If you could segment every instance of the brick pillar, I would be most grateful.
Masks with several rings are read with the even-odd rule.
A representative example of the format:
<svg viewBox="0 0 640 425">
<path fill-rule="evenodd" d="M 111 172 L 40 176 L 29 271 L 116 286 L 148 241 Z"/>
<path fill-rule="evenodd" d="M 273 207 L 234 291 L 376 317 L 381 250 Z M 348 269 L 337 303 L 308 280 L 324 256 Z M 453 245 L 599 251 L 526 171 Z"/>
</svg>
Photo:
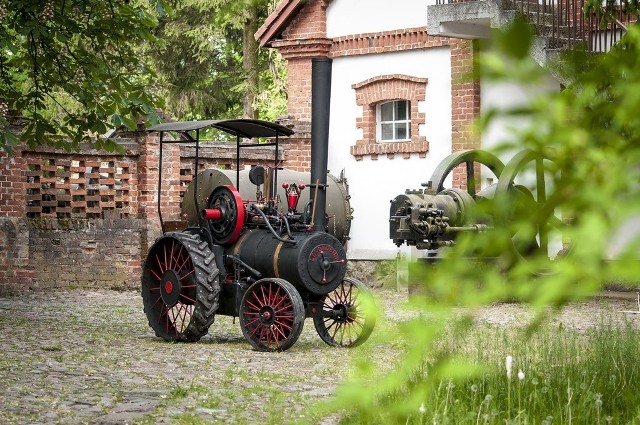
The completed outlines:
<svg viewBox="0 0 640 425">
<path fill-rule="evenodd" d="M 137 167 L 138 173 L 138 206 L 137 217 L 144 220 L 144 224 L 141 225 L 141 261 L 144 261 L 149 248 L 157 237 L 161 235 L 160 223 L 157 212 L 157 199 L 158 165 L 159 141 L 157 133 L 147 133 L 140 136 L 140 150 Z"/>
<path fill-rule="evenodd" d="M 333 40 L 326 38 L 326 10 L 330 0 L 320 0 L 306 3 L 295 19 L 282 34 L 282 39 L 272 41 L 272 47 L 276 48 L 287 62 L 288 82 L 288 115 L 295 120 L 311 122 L 311 66 L 312 58 L 329 58 Z"/>
<path fill-rule="evenodd" d="M 181 179 L 180 174 L 181 160 L 179 144 L 174 143 L 170 144 L 164 144 L 163 149 L 162 184 L 162 192 L 161 196 L 163 220 L 180 220 L 181 202 L 180 191 Z M 198 172 L 204 171 L 204 163 L 201 157 L 198 166 Z M 200 144 L 200 156 L 202 153 L 202 144 Z"/>
<path fill-rule="evenodd" d="M 480 147 L 480 136 L 474 133 L 473 124 L 480 114 L 480 82 L 473 78 L 475 48 L 472 40 L 451 39 L 451 67 L 452 89 L 452 151 L 455 152 L 468 149 L 476 149 Z M 466 188 L 466 173 L 464 167 L 457 167 L 453 172 L 453 187 Z M 476 176 L 480 173 L 479 165 L 476 171 Z"/>
<path fill-rule="evenodd" d="M 27 166 L 25 158 L 22 155 L 22 151 L 19 147 L 13 156 L 9 156 L 5 151 L 0 151 L 0 216 L 5 217 L 24 217 L 26 208 L 25 193 Z"/>
<path fill-rule="evenodd" d="M 288 87 L 287 93 L 288 93 L 287 111 L 289 115 L 296 117 L 298 120 L 310 122 L 311 118 L 311 58 L 290 58 L 287 65 L 288 79 L 287 83 Z"/>
<path fill-rule="evenodd" d="M 311 159 L 310 141 L 311 137 L 310 130 L 310 121 L 300 121 L 291 119 L 291 117 L 282 117 L 278 120 L 280 124 L 294 129 L 295 133 L 291 136 L 280 139 L 280 144 L 284 152 L 284 168 L 291 170 L 309 172 Z"/>
<path fill-rule="evenodd" d="M 329 0 L 307 2 L 295 22 L 290 25 L 285 32 L 282 40 L 275 40 L 271 43 L 287 61 L 288 83 L 288 116 L 284 119 L 294 122 L 295 135 L 291 137 L 285 142 L 286 160 L 285 167 L 299 171 L 310 171 L 310 147 L 312 59 L 329 57 L 332 44 L 332 40 L 326 38 L 326 8 Z"/>
<path fill-rule="evenodd" d="M 10 156 L 5 151 L 0 151 L 0 295 L 10 295 L 28 290 L 33 281 L 33 271 L 29 265 L 29 230 L 26 224 L 26 191 L 27 167 L 26 160 L 22 155 L 22 151 L 19 146 L 14 155 Z"/>
</svg>

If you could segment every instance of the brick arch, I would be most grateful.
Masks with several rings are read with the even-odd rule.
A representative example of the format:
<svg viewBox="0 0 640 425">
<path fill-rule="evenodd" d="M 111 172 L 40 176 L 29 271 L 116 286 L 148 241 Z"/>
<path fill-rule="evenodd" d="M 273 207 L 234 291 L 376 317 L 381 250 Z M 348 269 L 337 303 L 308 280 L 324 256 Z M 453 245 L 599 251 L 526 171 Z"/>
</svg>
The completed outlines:
<svg viewBox="0 0 640 425">
<path fill-rule="evenodd" d="M 401 153 L 404 159 L 408 159 L 412 153 L 418 153 L 420 157 L 425 157 L 428 150 L 428 143 L 424 136 L 419 136 L 419 125 L 425 124 L 425 114 L 418 111 L 418 103 L 425 100 L 427 79 L 397 74 L 374 77 L 352 85 L 356 93 L 356 104 L 363 107 L 363 116 L 356 119 L 356 127 L 363 130 L 363 139 L 356 141 L 356 145 L 351 147 L 350 152 L 357 160 L 361 160 L 364 155 L 371 155 L 374 160 L 381 154 L 386 154 L 388 158 L 393 159 L 396 153 Z M 381 103 L 396 100 L 409 100 L 411 104 L 410 110 L 411 124 L 411 142 L 378 143 L 376 139 L 376 106 Z"/>
</svg>

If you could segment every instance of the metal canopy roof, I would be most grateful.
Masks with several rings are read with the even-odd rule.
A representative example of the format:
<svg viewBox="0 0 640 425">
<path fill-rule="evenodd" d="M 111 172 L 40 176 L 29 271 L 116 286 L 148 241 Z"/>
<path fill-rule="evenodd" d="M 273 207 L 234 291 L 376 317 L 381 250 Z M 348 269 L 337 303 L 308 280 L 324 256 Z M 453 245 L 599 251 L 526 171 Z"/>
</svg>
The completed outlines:
<svg viewBox="0 0 640 425">
<path fill-rule="evenodd" d="M 213 120 L 191 121 L 167 123 L 158 124 L 149 128 L 148 131 L 168 131 L 185 132 L 210 127 L 216 128 L 236 136 L 247 138 L 262 137 L 272 137 L 282 135 L 289 136 L 295 132 L 292 129 L 273 122 L 253 119 L 230 119 L 228 120 Z"/>
<path fill-rule="evenodd" d="M 209 127 L 219 121 L 215 120 L 203 120 L 201 121 L 194 121 L 176 122 L 162 123 L 148 128 L 148 131 L 175 131 L 180 132 L 196 130 L 204 128 Z"/>
</svg>

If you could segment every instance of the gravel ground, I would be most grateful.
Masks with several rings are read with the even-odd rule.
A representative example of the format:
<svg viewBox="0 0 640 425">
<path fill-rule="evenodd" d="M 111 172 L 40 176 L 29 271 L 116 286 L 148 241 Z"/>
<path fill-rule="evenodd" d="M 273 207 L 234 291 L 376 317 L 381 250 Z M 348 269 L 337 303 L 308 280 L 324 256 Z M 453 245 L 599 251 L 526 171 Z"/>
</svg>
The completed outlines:
<svg viewBox="0 0 640 425">
<path fill-rule="evenodd" d="M 142 310 L 142 299 L 138 293 L 110 291 L 72 291 L 49 294 L 35 293 L 13 298 L 0 298 L 0 330 L 2 337 L 0 364 L 0 424 L 111 424 L 140 423 L 156 424 L 183 423 L 280 423 L 299 419 L 312 423 L 336 423 L 336 418 L 314 418 L 310 405 L 329 396 L 349 372 L 348 364 L 360 349 L 347 350 L 328 347 L 316 335 L 312 322 L 307 320 L 300 339 L 290 350 L 282 353 L 263 353 L 254 351 L 244 339 L 238 324 L 228 317 L 217 317 L 207 336 L 196 344 L 179 344 L 167 343 L 155 337 Z M 592 325 L 603 315 L 609 315 L 620 321 L 627 317 L 638 323 L 640 315 L 622 312 L 638 310 L 634 293 L 626 296 L 608 296 L 566 307 L 555 319 L 567 326 L 582 329 Z M 529 316 L 523 307 L 515 304 L 499 304 L 475 312 L 477 320 L 503 325 L 524 322 Z M 386 316 L 392 323 L 406 314 L 398 308 L 406 298 L 406 293 L 386 290 L 375 290 Z M 380 346 L 380 355 L 394 356 L 392 349 Z"/>
</svg>

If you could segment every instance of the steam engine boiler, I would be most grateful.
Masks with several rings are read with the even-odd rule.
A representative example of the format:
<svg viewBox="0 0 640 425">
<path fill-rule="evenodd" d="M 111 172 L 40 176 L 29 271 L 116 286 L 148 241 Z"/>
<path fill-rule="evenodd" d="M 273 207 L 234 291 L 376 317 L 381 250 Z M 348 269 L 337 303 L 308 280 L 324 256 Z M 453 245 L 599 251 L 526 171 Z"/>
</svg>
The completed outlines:
<svg viewBox="0 0 640 425">
<path fill-rule="evenodd" d="M 169 341 L 197 341 L 208 332 L 216 314 L 238 317 L 243 336 L 256 349 L 262 351 L 281 351 L 290 348 L 298 340 L 306 317 L 312 318 L 318 335 L 328 345 L 349 347 L 362 344 L 372 332 L 375 320 L 364 313 L 370 294 L 364 284 L 347 276 L 346 244 L 352 214 L 344 181 L 327 173 L 327 164 L 331 63 L 330 59 L 314 59 L 312 69 L 312 114 L 311 173 L 304 173 L 278 168 L 278 139 L 292 135 L 292 130 L 276 123 L 249 119 L 198 121 L 160 124 L 149 129 L 160 132 L 160 175 L 162 170 L 162 146 L 168 143 L 191 143 L 195 145 L 195 174 L 185 193 L 181 213 L 187 224 L 182 231 L 165 232 L 160 198 L 162 177 L 158 181 L 158 211 L 164 233 L 150 249 L 144 265 L 142 279 L 142 297 L 149 324 L 157 336 Z M 203 128 L 214 128 L 237 136 L 237 157 L 235 170 L 198 170 L 199 134 Z M 274 146 L 274 167 L 256 166 L 249 170 L 240 170 L 241 151 L 258 146 Z M 245 143 L 243 139 L 270 138 L 268 143 Z"/>
</svg>

